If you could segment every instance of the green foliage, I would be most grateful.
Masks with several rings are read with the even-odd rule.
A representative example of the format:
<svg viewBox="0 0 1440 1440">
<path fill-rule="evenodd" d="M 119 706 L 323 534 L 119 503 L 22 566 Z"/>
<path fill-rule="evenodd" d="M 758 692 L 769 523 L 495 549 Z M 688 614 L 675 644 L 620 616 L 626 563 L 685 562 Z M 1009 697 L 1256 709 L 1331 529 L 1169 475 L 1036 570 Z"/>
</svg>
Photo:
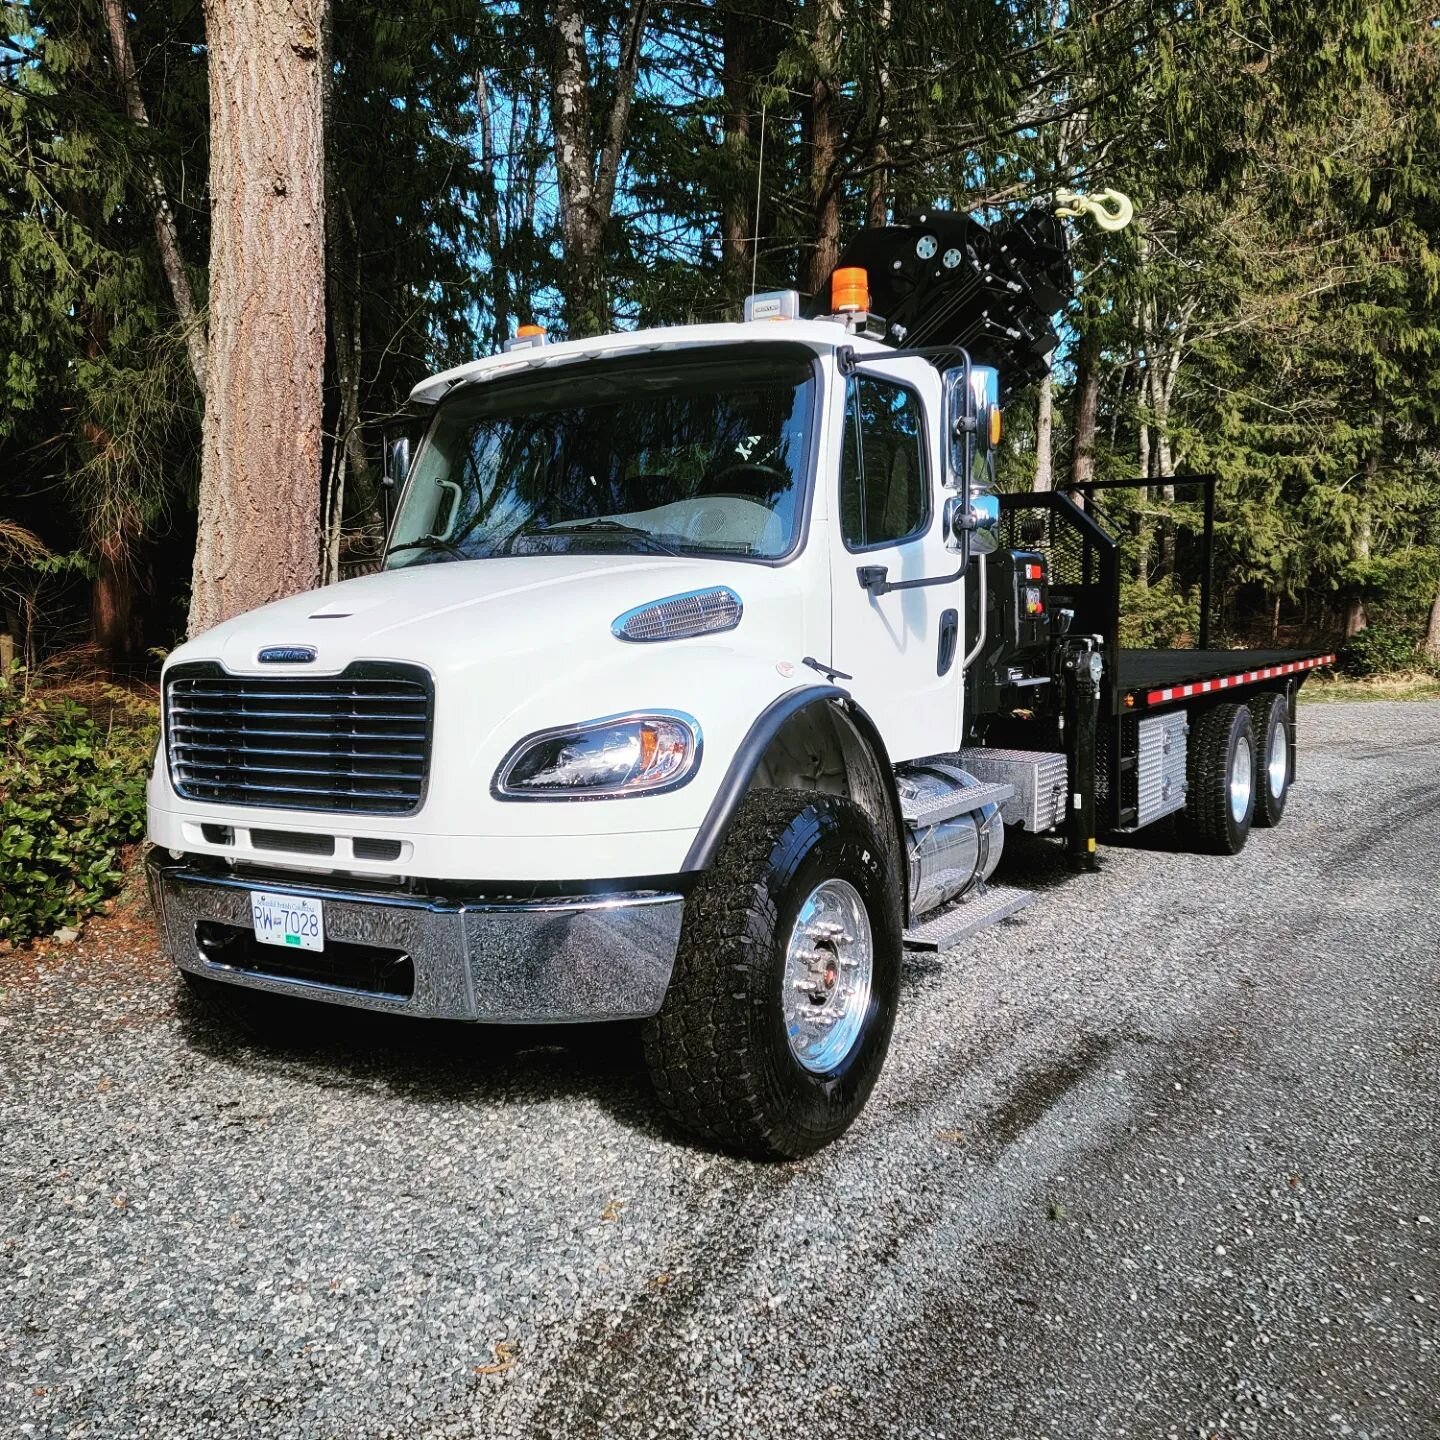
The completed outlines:
<svg viewBox="0 0 1440 1440">
<path fill-rule="evenodd" d="M 1415 632 L 1393 625 L 1377 623 L 1366 626 L 1347 641 L 1338 652 L 1340 667 L 1346 674 L 1362 677 L 1404 673 L 1415 670 L 1418 663 L 1418 637 Z"/>
<path fill-rule="evenodd" d="M 0 681 L 0 939 L 22 941 L 75 924 L 96 910 L 120 885 L 119 851 L 143 837 L 146 776 L 154 749 L 156 724 L 153 711 L 122 692 L 105 690 L 86 695 L 84 706 L 70 699 L 23 698 L 18 674 Z"/>
<path fill-rule="evenodd" d="M 1122 584 L 1120 644 L 1128 648 L 1161 648 L 1194 646 L 1199 627 L 1199 593 L 1182 589 L 1173 575 L 1168 575 L 1147 587 L 1134 580 Z"/>
</svg>

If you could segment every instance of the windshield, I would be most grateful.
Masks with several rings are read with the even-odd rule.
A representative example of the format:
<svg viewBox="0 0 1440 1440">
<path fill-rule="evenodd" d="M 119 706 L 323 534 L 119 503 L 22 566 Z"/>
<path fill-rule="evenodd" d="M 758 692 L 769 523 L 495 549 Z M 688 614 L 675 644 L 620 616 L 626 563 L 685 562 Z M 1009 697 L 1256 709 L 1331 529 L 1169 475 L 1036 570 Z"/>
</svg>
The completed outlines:
<svg viewBox="0 0 1440 1440">
<path fill-rule="evenodd" d="M 767 344 L 629 359 L 578 361 L 522 377 L 471 387 L 441 406 L 403 499 L 386 562 L 389 568 L 448 560 L 559 553 L 657 553 L 775 559 L 789 553 L 798 539 L 814 400 L 814 356 L 800 345 Z"/>
</svg>

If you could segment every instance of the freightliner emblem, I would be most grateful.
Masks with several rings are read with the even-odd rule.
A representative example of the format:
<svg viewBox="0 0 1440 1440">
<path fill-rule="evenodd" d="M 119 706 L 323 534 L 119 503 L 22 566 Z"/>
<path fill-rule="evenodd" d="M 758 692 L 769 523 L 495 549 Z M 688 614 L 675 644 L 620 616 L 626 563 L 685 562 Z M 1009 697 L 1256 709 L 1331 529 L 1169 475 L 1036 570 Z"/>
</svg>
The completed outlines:
<svg viewBox="0 0 1440 1440">
<path fill-rule="evenodd" d="M 263 648 L 258 652 L 258 663 L 304 663 L 313 662 L 316 658 L 317 652 L 315 646 L 291 645 L 289 646 L 275 646 Z"/>
</svg>

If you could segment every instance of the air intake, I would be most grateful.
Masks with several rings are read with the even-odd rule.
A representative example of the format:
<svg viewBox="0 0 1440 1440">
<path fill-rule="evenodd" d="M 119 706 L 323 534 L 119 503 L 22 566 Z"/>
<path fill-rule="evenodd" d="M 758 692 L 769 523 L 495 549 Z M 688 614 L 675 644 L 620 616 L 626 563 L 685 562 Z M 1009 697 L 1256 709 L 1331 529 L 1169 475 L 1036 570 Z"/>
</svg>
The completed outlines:
<svg viewBox="0 0 1440 1440">
<path fill-rule="evenodd" d="M 742 603 L 738 595 L 728 587 L 721 586 L 662 598 L 634 608 L 617 617 L 612 626 L 612 632 L 618 639 L 640 643 L 680 639 L 731 630 L 739 624 L 743 613 Z"/>
</svg>

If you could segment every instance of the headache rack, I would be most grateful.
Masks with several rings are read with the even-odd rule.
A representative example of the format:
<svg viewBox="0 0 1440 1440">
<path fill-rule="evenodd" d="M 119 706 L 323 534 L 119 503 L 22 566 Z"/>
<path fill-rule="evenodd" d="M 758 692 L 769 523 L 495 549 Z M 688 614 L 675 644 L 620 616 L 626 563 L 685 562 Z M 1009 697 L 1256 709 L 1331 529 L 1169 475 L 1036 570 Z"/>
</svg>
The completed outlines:
<svg viewBox="0 0 1440 1440">
<path fill-rule="evenodd" d="M 164 740 L 170 779 L 177 795 L 190 800 L 230 805 L 374 815 L 410 815 L 419 809 L 426 791 L 433 725 L 433 686 L 428 672 L 418 666 L 385 662 L 357 662 L 337 676 L 235 676 L 213 662 L 177 666 L 165 677 Z"/>
</svg>

